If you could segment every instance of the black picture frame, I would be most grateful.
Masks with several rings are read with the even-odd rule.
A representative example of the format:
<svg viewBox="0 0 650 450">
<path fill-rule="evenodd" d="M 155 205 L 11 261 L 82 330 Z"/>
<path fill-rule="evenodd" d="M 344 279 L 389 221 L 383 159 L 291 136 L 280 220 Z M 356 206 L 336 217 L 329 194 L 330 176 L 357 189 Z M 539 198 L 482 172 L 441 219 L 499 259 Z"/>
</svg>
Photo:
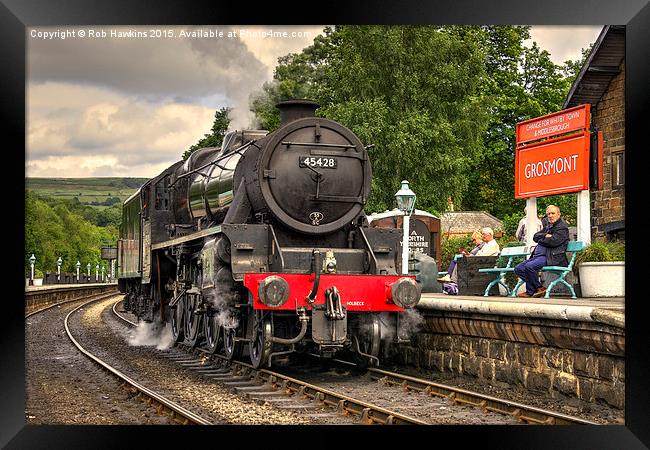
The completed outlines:
<svg viewBox="0 0 650 450">
<path fill-rule="evenodd" d="M 646 383 L 650 378 L 646 303 L 641 280 L 647 270 L 641 255 L 644 243 L 638 222 L 645 205 L 641 203 L 644 152 L 648 153 L 645 133 L 649 99 L 650 6 L 647 0 L 585 0 L 570 2 L 563 0 L 527 1 L 509 0 L 498 2 L 462 0 L 427 3 L 413 0 L 385 4 L 371 1 L 267 4 L 245 5 L 232 2 L 166 0 L 162 1 L 4 0 L 0 6 L 0 40 L 3 80 L 0 84 L 2 121 L 6 129 L 4 158 L 14 164 L 25 144 L 25 76 L 26 28 L 34 26 L 93 24 L 129 25 L 138 24 L 334 24 L 338 23 L 423 24 L 626 25 L 626 203 L 634 212 L 627 220 L 626 236 L 629 242 L 626 268 L 626 405 L 624 426 L 566 427 L 437 426 L 418 429 L 389 427 L 378 429 L 374 427 L 251 427 L 250 431 L 241 427 L 176 427 L 26 426 L 24 402 L 24 306 L 20 297 L 24 295 L 21 250 L 11 250 L 5 280 L 11 288 L 3 303 L 2 316 L 2 368 L 0 372 L 0 400 L 3 412 L 0 421 L 0 445 L 10 448 L 93 448 L 171 445 L 177 442 L 188 448 L 195 439 L 210 440 L 215 445 L 241 438 L 244 446 L 257 441 L 268 444 L 310 446 L 321 440 L 339 446 L 349 439 L 375 443 L 397 437 L 405 446 L 477 446 L 504 449 L 512 448 L 631 449 L 650 445 L 649 409 L 650 397 Z M 4 172 L 5 242 L 16 240 L 15 236 L 23 236 L 24 200 L 15 187 L 20 184 L 10 176 L 14 171 L 5 164 Z"/>
</svg>

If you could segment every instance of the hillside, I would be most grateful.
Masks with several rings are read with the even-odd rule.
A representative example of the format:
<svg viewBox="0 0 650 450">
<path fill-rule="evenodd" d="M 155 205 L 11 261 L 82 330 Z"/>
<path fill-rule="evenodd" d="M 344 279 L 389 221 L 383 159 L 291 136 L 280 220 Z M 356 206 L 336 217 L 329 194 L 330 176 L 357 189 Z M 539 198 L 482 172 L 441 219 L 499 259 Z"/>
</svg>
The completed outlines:
<svg viewBox="0 0 650 450">
<path fill-rule="evenodd" d="M 122 202 L 135 192 L 148 178 L 142 178 L 97 177 L 99 178 L 25 178 L 25 189 L 40 195 L 60 199 L 72 200 L 76 197 L 81 203 L 96 206 L 109 206 L 113 198 L 118 198 Z"/>
</svg>

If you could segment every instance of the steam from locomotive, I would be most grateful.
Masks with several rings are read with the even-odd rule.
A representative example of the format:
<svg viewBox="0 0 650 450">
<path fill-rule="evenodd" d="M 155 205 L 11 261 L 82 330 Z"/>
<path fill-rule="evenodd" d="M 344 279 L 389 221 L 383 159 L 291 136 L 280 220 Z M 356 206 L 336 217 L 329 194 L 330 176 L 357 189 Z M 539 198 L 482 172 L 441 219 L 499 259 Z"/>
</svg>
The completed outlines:
<svg viewBox="0 0 650 450">
<path fill-rule="evenodd" d="M 281 125 L 276 131 L 250 130 L 228 132 L 220 148 L 204 148 L 193 153 L 186 161 L 177 162 L 149 181 L 125 202 L 118 246 L 119 284 L 125 308 L 145 321 L 170 321 L 174 339 L 233 359 L 247 353 L 255 367 L 269 366 L 274 358 L 307 351 L 325 357 L 349 355 L 360 364 L 377 364 L 380 351 L 383 322 L 379 314 L 394 316 L 394 326 L 399 327 L 400 315 L 418 304 L 421 289 L 412 277 L 400 276 L 401 229 L 369 228 L 364 209 L 370 191 L 372 172 L 367 149 L 352 131 L 332 120 L 313 116 L 318 105 L 309 101 L 295 100 L 280 103 Z"/>
</svg>

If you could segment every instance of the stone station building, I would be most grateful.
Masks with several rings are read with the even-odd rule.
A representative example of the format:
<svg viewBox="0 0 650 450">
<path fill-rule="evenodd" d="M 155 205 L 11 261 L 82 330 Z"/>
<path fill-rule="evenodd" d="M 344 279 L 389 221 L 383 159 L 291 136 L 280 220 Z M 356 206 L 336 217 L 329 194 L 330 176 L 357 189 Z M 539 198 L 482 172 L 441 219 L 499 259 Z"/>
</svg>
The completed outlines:
<svg viewBox="0 0 650 450">
<path fill-rule="evenodd" d="M 625 26 L 605 26 L 596 41 L 585 63 L 571 88 L 563 107 L 564 109 L 587 103 L 591 104 L 592 128 L 601 130 L 603 134 L 603 190 L 591 190 L 591 230 L 592 238 L 604 237 L 623 240 L 625 235 Z"/>
</svg>

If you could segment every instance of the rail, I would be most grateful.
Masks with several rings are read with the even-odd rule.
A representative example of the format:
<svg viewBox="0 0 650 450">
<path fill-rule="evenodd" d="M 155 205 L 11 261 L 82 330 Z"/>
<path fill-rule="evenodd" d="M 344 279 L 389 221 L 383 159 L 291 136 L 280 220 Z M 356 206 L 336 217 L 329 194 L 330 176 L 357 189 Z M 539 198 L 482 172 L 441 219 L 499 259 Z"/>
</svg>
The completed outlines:
<svg viewBox="0 0 650 450">
<path fill-rule="evenodd" d="M 68 337 L 81 353 L 99 365 L 138 392 L 157 404 L 160 407 L 170 412 L 173 418 L 178 419 L 185 424 L 211 425 L 211 422 L 190 411 L 141 384 L 131 378 L 125 374 L 86 350 L 81 345 L 73 336 L 68 323 L 70 316 L 78 310 L 88 304 L 100 300 L 98 299 L 93 299 L 73 309 L 66 317 L 64 322 L 66 331 Z"/>
</svg>

